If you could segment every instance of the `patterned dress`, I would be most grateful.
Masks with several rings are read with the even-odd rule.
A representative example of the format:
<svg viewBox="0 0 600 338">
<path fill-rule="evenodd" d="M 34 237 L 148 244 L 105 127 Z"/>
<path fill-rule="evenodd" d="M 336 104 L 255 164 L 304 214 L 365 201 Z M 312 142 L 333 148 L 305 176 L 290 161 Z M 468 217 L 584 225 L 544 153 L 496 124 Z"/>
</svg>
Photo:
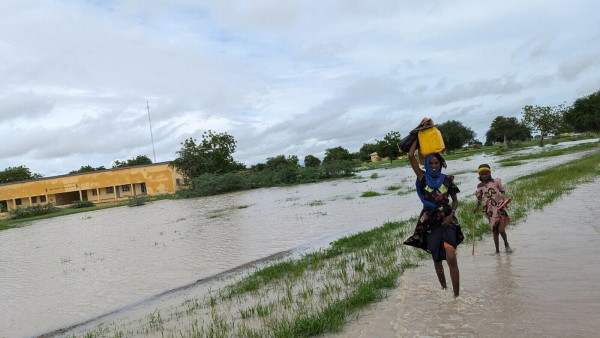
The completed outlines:
<svg viewBox="0 0 600 338">
<path fill-rule="evenodd" d="M 499 209 L 498 205 L 505 200 L 505 189 L 501 182 L 501 179 L 497 178 L 496 179 L 492 179 L 486 182 L 480 182 L 477 187 L 475 194 L 478 202 L 483 204 L 483 214 L 488 218 L 490 229 L 492 230 L 502 224 L 506 226 L 511 221 L 505 209 L 506 207 Z"/>
<path fill-rule="evenodd" d="M 424 207 L 421 212 L 414 233 L 403 244 L 423 249 L 432 254 L 433 260 L 437 262 L 446 258 L 443 242 L 445 242 L 456 248 L 463 241 L 464 237 L 457 220 L 455 216 L 448 225 L 442 225 L 443 219 L 451 213 L 450 196 L 460 192 L 454 181 L 454 177 L 450 175 L 446 175 L 444 182 L 436 189 L 431 189 L 427 184 L 424 176 L 420 182 L 420 189 L 424 199 L 438 205 L 434 208 Z"/>
</svg>

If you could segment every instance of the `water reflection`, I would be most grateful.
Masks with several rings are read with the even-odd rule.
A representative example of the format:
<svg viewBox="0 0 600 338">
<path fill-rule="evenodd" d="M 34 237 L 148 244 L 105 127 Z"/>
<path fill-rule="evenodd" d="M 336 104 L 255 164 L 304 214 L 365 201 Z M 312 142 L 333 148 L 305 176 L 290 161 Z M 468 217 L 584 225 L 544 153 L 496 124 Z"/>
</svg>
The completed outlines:
<svg viewBox="0 0 600 338">
<path fill-rule="evenodd" d="M 135 208 L 122 207 L 32 222 L 29 226 L 0 231 L 0 297 L 4 311 L 0 318 L 0 336 L 27 336 L 39 334 L 106 313 L 163 292 L 276 253 L 337 238 L 348 233 L 381 225 L 384 221 L 403 219 L 418 213 L 418 198 L 413 194 L 399 195 L 386 189 L 391 186 L 401 186 L 403 191 L 412 188 L 414 175 L 409 167 L 363 172 L 364 178 L 352 179 L 290 187 L 264 189 L 190 200 L 166 200 Z M 496 163 L 497 157 L 479 155 L 465 160 L 449 161 L 449 173 L 455 173 L 464 195 L 473 193 L 476 182 L 475 169 L 480 162 Z M 497 169 L 496 175 L 506 181 L 524 174 L 573 159 L 575 154 L 540 160 L 525 166 Z M 378 191 L 382 196 L 368 198 L 359 197 L 365 191 Z M 433 286 L 424 288 L 433 296 L 441 292 Z M 377 173 L 379 178 L 371 179 L 371 173 Z"/>
</svg>

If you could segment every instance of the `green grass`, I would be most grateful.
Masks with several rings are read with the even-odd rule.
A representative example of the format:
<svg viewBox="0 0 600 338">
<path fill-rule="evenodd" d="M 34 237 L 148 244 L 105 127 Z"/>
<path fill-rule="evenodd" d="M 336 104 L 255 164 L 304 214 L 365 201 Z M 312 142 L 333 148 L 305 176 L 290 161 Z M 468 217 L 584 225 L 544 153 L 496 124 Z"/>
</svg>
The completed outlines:
<svg viewBox="0 0 600 338">
<path fill-rule="evenodd" d="M 371 197 L 380 196 L 381 194 L 377 192 L 373 191 L 366 191 L 361 194 L 361 197 Z"/>
<path fill-rule="evenodd" d="M 573 153 L 596 148 L 600 147 L 600 142 L 592 142 L 575 145 L 570 147 L 559 149 L 553 149 L 547 150 L 537 153 L 531 154 L 519 155 L 497 161 L 503 166 L 515 166 L 520 165 L 532 160 L 541 158 L 557 156 Z"/>
<path fill-rule="evenodd" d="M 134 330 L 131 326 L 103 325 L 80 336 L 116 336 L 125 332 L 125 336 L 143 335 L 147 336 L 216 337 L 242 336 L 247 337 L 304 337 L 338 332 L 344 324 L 360 310 L 385 297 L 390 289 L 396 287 L 399 276 L 407 269 L 418 266 L 420 261 L 431 258 L 425 251 L 402 245 L 403 240 L 413 231 L 416 216 L 407 220 L 386 222 L 382 226 L 338 239 L 325 248 L 305 254 L 299 258 L 287 257 L 260 265 L 244 273 L 229 277 L 222 288 L 192 296 L 170 312 L 161 309 L 150 312 Z M 600 153 L 596 152 L 574 161 L 519 178 L 506 184 L 508 197 L 513 199 L 509 209 L 513 225 L 525 217 L 531 210 L 542 208 L 573 189 L 578 184 L 592 181 L 600 176 Z M 461 200 L 457 215 L 468 243 L 490 233 L 487 220 L 482 217 L 481 212 L 474 214 L 472 210 L 475 204 L 474 197 Z"/>
<path fill-rule="evenodd" d="M 156 310 L 146 317 L 146 323 L 137 328 L 137 334 L 191 337 L 209 336 L 214 337 L 242 336 L 247 337 L 306 337 L 338 332 L 348 320 L 365 307 L 386 297 L 389 290 L 397 286 L 398 277 L 407 269 L 418 266 L 419 262 L 430 257 L 425 251 L 402 245 L 402 241 L 412 233 L 416 217 L 407 220 L 388 222 L 379 227 L 344 237 L 333 242 L 326 248 L 306 254 L 299 258 L 289 257 L 267 263 L 232 280 L 222 288 L 186 300 L 170 314 Z M 577 184 L 591 181 L 600 176 L 600 153 L 596 152 L 580 159 L 533 174 L 521 177 L 507 184 L 507 195 L 513 199 L 509 209 L 513 225 L 533 209 L 541 208 L 574 189 Z M 474 197 L 461 201 L 457 215 L 468 243 L 490 232 L 487 221 L 480 213 L 474 214 L 472 210 L 475 204 Z M 132 327 L 125 326 L 100 326 L 82 336 L 109 336 L 132 331 Z"/>
</svg>

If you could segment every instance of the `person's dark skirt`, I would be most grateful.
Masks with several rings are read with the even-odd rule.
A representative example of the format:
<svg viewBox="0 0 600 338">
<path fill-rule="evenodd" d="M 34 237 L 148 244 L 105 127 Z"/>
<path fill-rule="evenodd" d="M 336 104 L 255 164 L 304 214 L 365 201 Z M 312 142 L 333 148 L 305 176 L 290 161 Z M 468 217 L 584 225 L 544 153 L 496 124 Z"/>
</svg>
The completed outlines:
<svg viewBox="0 0 600 338">
<path fill-rule="evenodd" d="M 431 254 L 434 262 L 438 262 L 446 259 L 445 243 L 455 248 L 464 240 L 464 236 L 455 216 L 451 223 L 446 226 L 442 226 L 440 221 L 432 221 L 433 218 L 438 218 L 433 215 L 428 215 L 425 209 L 422 212 L 414 232 L 403 244 L 416 247 L 425 250 Z"/>
</svg>

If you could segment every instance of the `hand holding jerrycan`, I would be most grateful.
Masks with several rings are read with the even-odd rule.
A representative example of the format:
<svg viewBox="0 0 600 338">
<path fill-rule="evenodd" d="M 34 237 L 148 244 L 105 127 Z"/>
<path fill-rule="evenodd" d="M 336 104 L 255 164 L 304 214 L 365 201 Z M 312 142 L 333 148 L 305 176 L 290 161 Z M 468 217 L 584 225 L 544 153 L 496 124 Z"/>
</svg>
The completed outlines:
<svg viewBox="0 0 600 338">
<path fill-rule="evenodd" d="M 430 154 L 435 153 L 441 153 L 445 149 L 445 145 L 442 136 L 441 132 L 435 127 L 432 120 L 428 118 L 424 118 L 419 126 L 424 125 L 425 128 L 418 131 L 419 151 L 420 159 L 425 157 Z M 420 162 L 423 164 L 423 161 Z"/>
</svg>

